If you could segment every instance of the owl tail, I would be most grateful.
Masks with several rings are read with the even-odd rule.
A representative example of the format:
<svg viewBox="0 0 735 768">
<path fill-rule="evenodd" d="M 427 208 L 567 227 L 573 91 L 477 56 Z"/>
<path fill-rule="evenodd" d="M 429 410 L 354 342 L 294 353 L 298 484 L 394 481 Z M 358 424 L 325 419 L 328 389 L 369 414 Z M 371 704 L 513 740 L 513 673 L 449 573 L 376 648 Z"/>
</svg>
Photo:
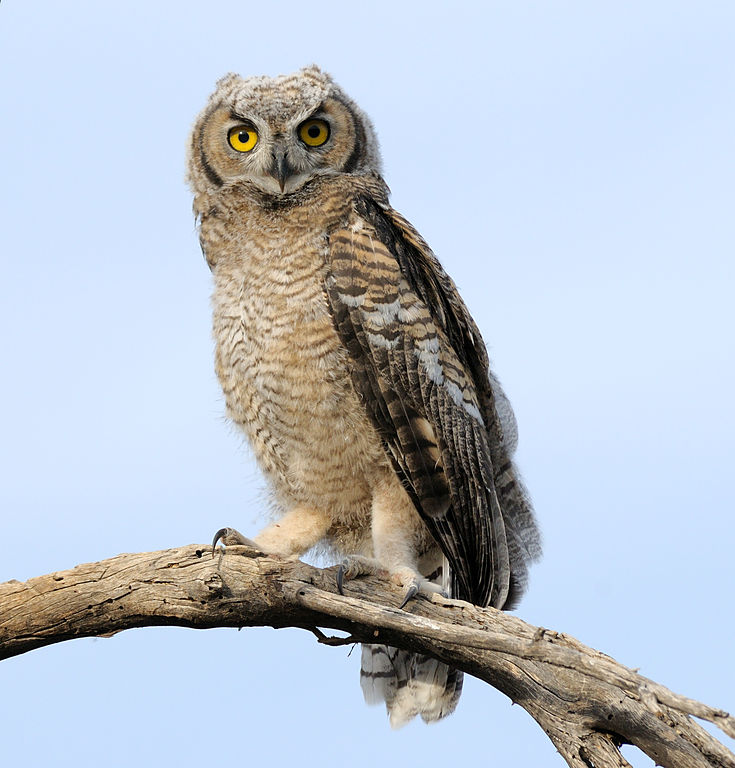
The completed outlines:
<svg viewBox="0 0 735 768">
<path fill-rule="evenodd" d="M 360 682 L 365 700 L 369 705 L 385 702 L 392 728 L 400 728 L 418 715 L 427 723 L 435 722 L 453 712 L 459 699 L 463 681 L 463 673 L 429 656 L 410 652 L 383 645 L 362 645 L 362 652 Z"/>
<path fill-rule="evenodd" d="M 451 714 L 456 708 L 462 690 L 463 673 L 429 656 L 397 649 L 391 646 L 370 644 L 362 646 L 360 682 L 366 703 L 372 705 L 385 702 L 392 728 L 401 728 L 418 715 L 427 723 L 435 722 Z M 441 585 L 448 592 L 449 576 L 448 563 L 438 551 L 426 555 L 419 563 L 420 570 L 432 581 Z"/>
</svg>

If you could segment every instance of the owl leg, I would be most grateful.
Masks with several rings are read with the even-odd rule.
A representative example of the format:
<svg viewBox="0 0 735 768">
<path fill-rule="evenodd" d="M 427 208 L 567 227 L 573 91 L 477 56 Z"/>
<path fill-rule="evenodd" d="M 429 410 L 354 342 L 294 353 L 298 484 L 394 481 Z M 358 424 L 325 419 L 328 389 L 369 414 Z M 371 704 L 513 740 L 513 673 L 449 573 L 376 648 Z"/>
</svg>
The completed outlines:
<svg viewBox="0 0 735 768">
<path fill-rule="evenodd" d="M 295 506 L 281 518 L 264 529 L 252 540 L 245 537 L 235 529 L 229 528 L 220 529 L 214 537 L 213 550 L 219 541 L 227 545 L 241 544 L 250 546 L 269 555 L 286 558 L 297 557 L 313 547 L 326 535 L 331 523 L 331 518 L 323 511 L 303 506 Z"/>
<path fill-rule="evenodd" d="M 431 582 L 420 573 L 418 566 L 419 543 L 425 534 L 425 527 L 406 492 L 396 475 L 390 471 L 373 487 L 372 510 L 372 535 L 375 560 L 354 556 L 346 559 L 340 567 L 336 578 L 341 593 L 343 579 L 367 574 L 386 575 L 395 583 L 407 589 L 401 608 L 418 594 L 444 593 L 441 586 Z"/>
</svg>

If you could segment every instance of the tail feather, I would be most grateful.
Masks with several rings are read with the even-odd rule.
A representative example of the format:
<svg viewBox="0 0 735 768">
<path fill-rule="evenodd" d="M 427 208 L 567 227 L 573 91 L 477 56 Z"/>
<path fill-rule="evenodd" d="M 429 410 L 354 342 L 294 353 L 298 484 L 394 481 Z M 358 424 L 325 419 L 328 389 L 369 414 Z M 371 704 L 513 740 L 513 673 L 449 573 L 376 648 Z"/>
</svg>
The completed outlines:
<svg viewBox="0 0 735 768">
<path fill-rule="evenodd" d="M 425 655 L 404 651 L 384 645 L 362 645 L 361 686 L 365 700 L 370 705 L 385 702 L 392 728 L 400 728 L 418 715 L 427 723 L 434 722 L 454 712 L 461 693 L 463 680 L 463 673 Z"/>
<path fill-rule="evenodd" d="M 428 723 L 436 722 L 452 713 L 456 707 L 462 690 L 463 673 L 429 656 L 401 650 L 387 645 L 362 645 L 360 683 L 366 703 L 372 705 L 384 702 L 393 728 L 400 728 L 418 715 Z M 433 582 L 440 585 L 445 591 L 449 592 L 451 579 L 447 560 L 437 548 L 426 553 L 419 559 L 419 570 Z"/>
</svg>

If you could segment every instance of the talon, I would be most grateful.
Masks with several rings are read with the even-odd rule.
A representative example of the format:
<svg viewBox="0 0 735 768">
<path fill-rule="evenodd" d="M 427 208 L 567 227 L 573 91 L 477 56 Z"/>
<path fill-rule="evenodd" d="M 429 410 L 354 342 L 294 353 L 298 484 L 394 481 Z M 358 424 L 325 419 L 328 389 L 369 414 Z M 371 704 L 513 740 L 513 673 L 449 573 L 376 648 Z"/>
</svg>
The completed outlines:
<svg viewBox="0 0 735 768">
<path fill-rule="evenodd" d="M 388 575 L 376 560 L 362 556 L 356 555 L 349 555 L 342 560 L 338 568 L 336 576 L 336 581 L 339 594 L 344 595 L 343 587 L 345 581 L 367 575 L 379 575 L 387 578 Z"/>
<path fill-rule="evenodd" d="M 231 529 L 225 527 L 218 530 L 215 535 L 212 544 L 212 557 L 214 557 L 216 550 L 217 545 L 219 541 L 224 539 L 229 533 Z"/>
<path fill-rule="evenodd" d="M 419 591 L 419 585 L 416 581 L 412 582 L 407 591 L 403 601 L 401 605 L 400 604 L 400 609 L 403 609 L 411 599 L 417 595 Z"/>
<path fill-rule="evenodd" d="M 218 542 L 222 542 L 223 545 L 244 545 L 260 551 L 259 546 L 253 541 L 243 536 L 240 532 L 233 528 L 225 527 L 218 530 L 214 537 L 212 545 L 212 556 L 214 556 Z"/>
</svg>

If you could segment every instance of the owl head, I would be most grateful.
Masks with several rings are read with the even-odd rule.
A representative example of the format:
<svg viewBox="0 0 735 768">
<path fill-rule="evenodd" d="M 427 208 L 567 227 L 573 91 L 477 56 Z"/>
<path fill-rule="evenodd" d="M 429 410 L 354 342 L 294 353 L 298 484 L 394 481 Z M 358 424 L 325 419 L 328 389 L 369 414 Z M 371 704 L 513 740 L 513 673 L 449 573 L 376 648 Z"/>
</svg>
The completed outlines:
<svg viewBox="0 0 735 768">
<path fill-rule="evenodd" d="M 314 65 L 289 75 L 244 78 L 232 73 L 220 79 L 207 105 L 195 122 L 189 146 L 189 182 L 196 193 L 210 194 L 227 185 L 250 183 L 267 195 L 281 196 L 298 190 L 313 178 L 324 175 L 380 173 L 380 159 L 376 135 L 368 117 L 339 87 L 330 76 Z"/>
</svg>

